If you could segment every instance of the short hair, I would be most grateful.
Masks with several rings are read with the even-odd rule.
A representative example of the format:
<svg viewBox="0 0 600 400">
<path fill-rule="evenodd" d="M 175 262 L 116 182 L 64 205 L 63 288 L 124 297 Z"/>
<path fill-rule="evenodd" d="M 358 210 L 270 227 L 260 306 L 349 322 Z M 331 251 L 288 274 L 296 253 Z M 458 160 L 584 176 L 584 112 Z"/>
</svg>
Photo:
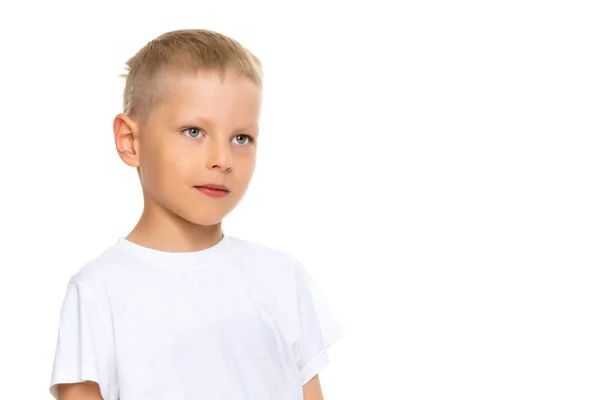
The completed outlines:
<svg viewBox="0 0 600 400">
<path fill-rule="evenodd" d="M 200 29 L 173 30 L 163 34 L 148 43 L 126 62 L 127 73 L 120 75 L 126 79 L 123 97 L 123 113 L 133 118 L 137 118 L 143 122 L 147 119 L 150 109 L 161 100 L 158 78 L 159 73 L 164 71 L 185 72 L 190 72 L 194 73 L 200 70 L 214 70 L 222 76 L 229 69 L 250 80 L 261 88 L 263 76 L 261 61 L 252 53 L 235 40 L 227 36 L 210 30 Z"/>
</svg>

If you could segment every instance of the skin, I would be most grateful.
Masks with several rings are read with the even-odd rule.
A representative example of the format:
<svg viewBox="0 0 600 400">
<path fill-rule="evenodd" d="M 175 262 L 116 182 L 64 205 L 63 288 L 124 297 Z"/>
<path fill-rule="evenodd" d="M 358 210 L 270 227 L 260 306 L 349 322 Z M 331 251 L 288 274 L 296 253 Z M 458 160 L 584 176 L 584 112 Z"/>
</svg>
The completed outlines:
<svg viewBox="0 0 600 400">
<path fill-rule="evenodd" d="M 58 400 L 103 400 L 100 391 L 98 384 L 95 382 L 87 381 L 85 382 L 76 383 L 70 384 L 62 384 L 58 386 Z"/>
<path fill-rule="evenodd" d="M 126 239 L 141 245 L 162 251 L 182 252 L 203 250 L 217 244 L 222 238 L 221 222 L 241 201 L 251 181 L 255 169 L 262 91 L 255 83 L 228 70 L 222 74 L 212 71 L 199 71 L 195 74 L 189 73 L 168 74 L 161 77 L 164 100 L 154 106 L 146 119 L 142 120 L 122 114 L 116 115 L 113 125 L 115 145 L 120 157 L 125 164 L 137 169 L 142 187 L 144 206 L 141 217 Z M 101 400 L 100 389 L 95 381 L 59 385 L 59 400 Z M 324 400 L 318 374 L 303 386 L 304 400 Z M 213 198 L 202 193 L 194 187 L 211 183 L 225 185 L 230 191 L 224 198 Z"/>
<path fill-rule="evenodd" d="M 303 386 L 303 400 L 324 400 L 319 375 L 317 374 Z"/>
<path fill-rule="evenodd" d="M 160 79 L 166 87 L 163 101 L 152 109 L 146 121 L 142 124 L 120 113 L 114 120 L 115 145 L 122 161 L 138 170 L 144 198 L 144 208 L 141 218 L 127 238 L 141 245 L 164 251 L 179 252 L 201 250 L 215 245 L 222 237 L 221 220 L 234 209 L 246 193 L 255 169 L 261 99 L 261 89 L 252 82 L 229 71 L 221 77 L 217 72 L 200 71 L 196 74 L 178 74 Z M 230 193 L 222 198 L 212 198 L 200 192 L 194 187 L 210 183 L 226 185 Z"/>
</svg>

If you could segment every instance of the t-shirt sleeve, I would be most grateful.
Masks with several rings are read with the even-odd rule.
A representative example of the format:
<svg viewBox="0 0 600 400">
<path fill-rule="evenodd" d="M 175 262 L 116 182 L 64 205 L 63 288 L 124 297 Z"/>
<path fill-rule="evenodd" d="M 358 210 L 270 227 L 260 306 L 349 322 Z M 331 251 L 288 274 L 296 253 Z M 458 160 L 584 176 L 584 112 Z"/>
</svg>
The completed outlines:
<svg viewBox="0 0 600 400">
<path fill-rule="evenodd" d="M 71 280 L 67 287 L 60 314 L 60 321 L 53 368 L 50 385 L 50 392 L 54 398 L 58 398 L 57 385 L 63 383 L 74 383 L 88 381 L 93 381 L 98 383 L 104 400 L 110 400 L 117 399 L 112 363 L 112 335 L 109 321 L 106 314 L 98 303 L 92 292 L 85 284 Z"/>
<path fill-rule="evenodd" d="M 299 332 L 294 346 L 294 350 L 303 386 L 305 384 L 328 365 L 329 359 L 327 348 L 345 336 L 344 332 L 329 303 L 320 288 L 309 273 L 300 262 L 296 262 L 295 274 L 296 280 L 296 290 L 299 321 Z"/>
</svg>

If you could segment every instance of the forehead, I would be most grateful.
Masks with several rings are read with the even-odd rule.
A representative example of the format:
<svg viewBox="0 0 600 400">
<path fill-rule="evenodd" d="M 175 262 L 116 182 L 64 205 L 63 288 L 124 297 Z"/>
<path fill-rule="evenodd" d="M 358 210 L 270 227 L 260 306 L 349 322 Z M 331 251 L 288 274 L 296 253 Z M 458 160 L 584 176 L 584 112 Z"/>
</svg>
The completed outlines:
<svg viewBox="0 0 600 400">
<path fill-rule="evenodd" d="M 194 72 L 173 72 L 167 71 L 157 75 L 157 84 L 159 88 L 161 100 L 155 111 L 158 115 L 176 120 L 186 120 L 200 118 L 217 122 L 231 122 L 236 124 L 254 122 L 259 118 L 262 93 L 261 88 L 249 79 L 229 70 L 222 71 L 201 70 Z"/>
</svg>

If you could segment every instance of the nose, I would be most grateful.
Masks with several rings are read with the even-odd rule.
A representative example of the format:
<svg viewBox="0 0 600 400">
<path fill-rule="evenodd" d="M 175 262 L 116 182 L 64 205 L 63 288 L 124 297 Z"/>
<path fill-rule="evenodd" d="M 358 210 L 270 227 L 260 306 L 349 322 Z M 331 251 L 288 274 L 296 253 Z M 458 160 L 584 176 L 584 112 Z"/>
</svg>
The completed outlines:
<svg viewBox="0 0 600 400">
<path fill-rule="evenodd" d="M 214 141 L 208 146 L 207 165 L 208 169 L 218 169 L 222 171 L 229 171 L 232 167 L 232 156 L 231 147 L 228 142 L 222 141 Z"/>
</svg>

